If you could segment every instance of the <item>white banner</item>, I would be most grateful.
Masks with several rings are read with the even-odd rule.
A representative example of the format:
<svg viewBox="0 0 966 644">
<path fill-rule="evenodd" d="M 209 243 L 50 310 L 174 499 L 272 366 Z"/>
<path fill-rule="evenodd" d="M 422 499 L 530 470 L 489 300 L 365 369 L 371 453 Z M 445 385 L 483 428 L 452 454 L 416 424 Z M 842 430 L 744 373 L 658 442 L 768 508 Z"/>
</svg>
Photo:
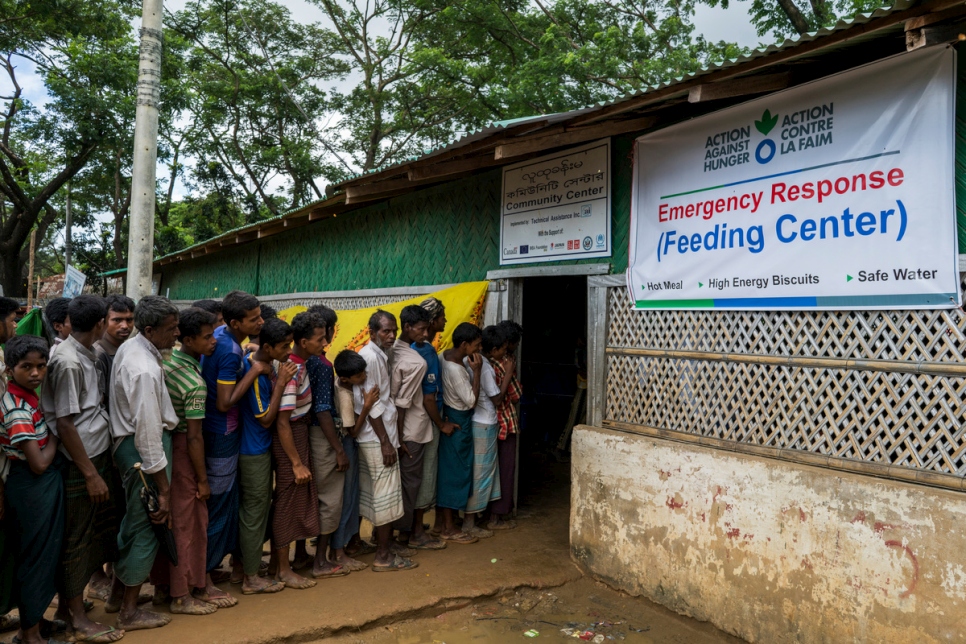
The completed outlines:
<svg viewBox="0 0 966 644">
<path fill-rule="evenodd" d="M 72 298 L 81 294 L 86 282 L 86 276 L 84 273 L 72 266 L 67 266 L 65 276 L 64 286 L 62 296 L 66 298 Z"/>
<path fill-rule="evenodd" d="M 636 144 L 628 286 L 638 309 L 896 309 L 953 307 L 959 304 L 954 168 L 956 59 L 954 49 L 938 47 L 893 57 L 688 121 L 639 138 Z"/>
<path fill-rule="evenodd" d="M 607 139 L 552 155 L 504 167 L 501 212 L 501 265 L 606 257 L 611 256 L 610 175 L 610 140 Z"/>
</svg>

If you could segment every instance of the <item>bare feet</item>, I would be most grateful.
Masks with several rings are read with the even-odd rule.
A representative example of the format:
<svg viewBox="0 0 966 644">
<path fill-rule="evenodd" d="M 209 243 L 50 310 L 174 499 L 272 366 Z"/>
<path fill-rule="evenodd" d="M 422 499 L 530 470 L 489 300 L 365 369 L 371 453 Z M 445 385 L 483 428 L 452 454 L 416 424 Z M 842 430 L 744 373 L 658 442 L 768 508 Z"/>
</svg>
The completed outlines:
<svg viewBox="0 0 966 644">
<path fill-rule="evenodd" d="M 111 594 L 113 584 L 113 580 L 104 573 L 103 570 L 98 570 L 92 575 L 87 594 L 88 598 L 106 602 L 109 598 Z"/>
<path fill-rule="evenodd" d="M 301 570 L 313 565 L 314 561 L 314 557 L 306 553 L 302 554 L 297 553 L 291 565 L 291 570 Z"/>
<path fill-rule="evenodd" d="M 254 575 L 250 576 L 246 575 L 242 584 L 242 593 L 246 595 L 272 593 L 278 592 L 285 589 L 285 585 L 278 581 L 264 579 L 258 575 Z"/>
<path fill-rule="evenodd" d="M 171 620 L 169 616 L 142 609 L 138 609 L 133 613 L 129 615 L 119 614 L 117 621 L 117 626 L 126 632 L 129 631 L 151 629 L 166 626 Z"/>
<path fill-rule="evenodd" d="M 194 597 L 189 594 L 181 597 L 172 598 L 170 604 L 170 612 L 174 614 L 195 615 L 209 615 L 215 613 L 219 607 L 212 603 Z"/>
<path fill-rule="evenodd" d="M 294 571 L 290 570 L 289 571 L 281 573 L 276 576 L 276 581 L 283 583 L 286 588 L 297 589 L 307 589 L 317 585 L 316 581 L 308 579 L 297 574 Z"/>
<path fill-rule="evenodd" d="M 154 606 L 160 606 L 169 603 L 172 599 L 169 587 L 161 586 L 156 586 L 152 602 Z"/>
</svg>

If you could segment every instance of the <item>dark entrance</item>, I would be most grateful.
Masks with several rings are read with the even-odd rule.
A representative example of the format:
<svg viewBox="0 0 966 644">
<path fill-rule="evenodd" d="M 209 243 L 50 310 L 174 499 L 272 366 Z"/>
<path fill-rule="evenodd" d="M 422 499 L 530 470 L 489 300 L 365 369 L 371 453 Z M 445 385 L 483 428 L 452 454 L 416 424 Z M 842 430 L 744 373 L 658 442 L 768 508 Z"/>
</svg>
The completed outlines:
<svg viewBox="0 0 966 644">
<path fill-rule="evenodd" d="M 546 487 L 548 474 L 555 478 L 569 475 L 569 467 L 556 467 L 560 461 L 566 461 L 570 441 L 560 439 L 567 431 L 578 386 L 578 375 L 586 380 L 587 350 L 587 276 L 524 277 L 522 292 L 522 324 L 525 330 L 521 346 L 520 375 L 524 394 L 521 406 L 521 424 L 519 498 L 521 507 L 531 505 L 531 496 Z M 577 424 L 584 421 L 587 398 L 584 394 L 576 419 Z"/>
</svg>

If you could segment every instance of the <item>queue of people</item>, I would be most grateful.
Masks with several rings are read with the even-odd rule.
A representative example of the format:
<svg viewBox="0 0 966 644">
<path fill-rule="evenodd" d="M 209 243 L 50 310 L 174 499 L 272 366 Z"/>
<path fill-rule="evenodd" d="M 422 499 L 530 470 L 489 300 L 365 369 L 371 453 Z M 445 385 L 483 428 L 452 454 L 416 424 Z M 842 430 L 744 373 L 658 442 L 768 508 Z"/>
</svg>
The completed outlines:
<svg viewBox="0 0 966 644">
<path fill-rule="evenodd" d="M 206 615 L 236 605 L 237 599 L 217 585 L 228 580 L 247 595 L 311 588 L 320 580 L 345 576 L 371 567 L 356 557 L 374 552 L 373 572 L 405 571 L 417 567 L 415 552 L 471 543 L 516 526 L 512 517 L 520 388 L 514 357 L 523 329 L 510 320 L 484 329 L 462 322 L 452 333 L 453 347 L 437 354 L 431 341 L 446 328 L 445 305 L 434 297 L 402 310 L 399 319 L 380 309 L 369 319 L 369 342 L 357 352 L 342 350 L 331 363 L 325 353 L 335 334 L 337 313 L 317 305 L 285 322 L 250 294 L 234 290 L 220 302 L 205 299 L 182 311 L 164 297 L 84 296 L 50 302 L 44 314 L 55 336 L 52 346 L 39 336 L 15 335 L 16 301 L 0 297 L 0 431 L 0 615 L 19 609 L 18 643 L 56 642 L 62 631 L 71 641 L 116 642 L 128 631 L 165 626 L 171 617 L 142 606 L 147 600 L 168 605 L 171 614 Z M 118 614 L 114 626 L 88 619 L 92 598 L 105 601 L 105 611 Z M 371 542 L 360 537 L 360 516 L 373 525 Z M 435 510 L 435 525 L 423 524 L 428 510 Z M 56 596 L 54 620 L 43 617 Z M 265 542 L 271 543 L 269 562 L 262 561 Z M 153 596 L 141 593 L 147 581 L 155 586 Z"/>
</svg>

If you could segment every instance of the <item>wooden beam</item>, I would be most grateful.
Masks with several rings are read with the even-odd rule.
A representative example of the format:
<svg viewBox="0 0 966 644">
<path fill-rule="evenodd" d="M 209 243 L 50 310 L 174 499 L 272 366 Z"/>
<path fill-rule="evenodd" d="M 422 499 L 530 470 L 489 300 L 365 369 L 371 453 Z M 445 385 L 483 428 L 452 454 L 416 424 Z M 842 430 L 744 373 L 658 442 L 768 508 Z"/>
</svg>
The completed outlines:
<svg viewBox="0 0 966 644">
<path fill-rule="evenodd" d="M 905 11 L 899 11 L 851 28 L 846 29 L 763 56 L 754 60 L 734 65 L 727 69 L 710 72 L 692 80 L 680 83 L 611 105 L 570 120 L 567 125 L 577 125 L 591 123 L 641 108 L 667 99 L 683 92 L 689 92 L 691 87 L 701 84 L 733 77 L 758 69 L 763 69 L 798 58 L 830 46 L 846 42 L 865 35 L 893 27 L 908 20 L 945 10 L 962 4 L 962 0 L 928 0 Z"/>
<path fill-rule="evenodd" d="M 688 103 L 696 103 L 763 93 L 775 91 L 786 88 L 791 84 L 792 76 L 789 72 L 770 74 L 724 80 L 712 83 L 706 83 L 690 88 L 688 99 Z"/>
<path fill-rule="evenodd" d="M 433 178 L 441 178 L 494 166 L 500 164 L 490 154 L 458 160 L 453 160 L 415 167 L 408 172 L 409 181 L 416 181 Z"/>
<path fill-rule="evenodd" d="M 966 40 L 966 23 L 961 21 L 953 24 L 939 24 L 905 32 L 907 52 L 928 47 Z"/>
<path fill-rule="evenodd" d="M 906 21 L 904 27 L 906 31 L 911 31 L 950 19 L 966 16 L 966 5 L 961 4 L 948 9 L 928 14 L 915 18 Z"/>
<path fill-rule="evenodd" d="M 440 183 L 441 179 L 434 177 L 428 179 L 412 182 L 405 180 L 388 180 L 357 188 L 347 188 L 346 205 L 352 205 L 385 199 L 413 192 L 414 189 Z M 446 177 L 446 180 L 457 180 L 470 176 L 472 172 L 463 172 L 463 173 Z"/>
<path fill-rule="evenodd" d="M 503 140 L 545 128 L 549 125 L 549 120 L 542 120 L 509 127 L 476 141 L 441 152 L 425 159 L 426 163 L 438 163 L 457 156 L 465 156 L 483 149 L 491 148 Z M 408 172 L 414 164 L 406 164 L 400 168 L 396 167 L 388 169 L 384 172 L 379 172 L 366 175 L 337 184 L 330 184 L 326 189 L 327 195 L 331 196 L 328 187 L 332 188 L 332 195 L 337 190 L 365 183 L 371 183 L 374 179 L 397 175 L 404 169 Z M 550 131 L 563 131 L 563 125 L 549 128 Z"/>
<path fill-rule="evenodd" d="M 549 149 L 586 142 L 619 134 L 644 130 L 656 124 L 660 120 L 656 117 L 643 117 L 629 120 L 609 122 L 587 127 L 577 128 L 556 135 L 534 137 L 518 142 L 509 142 L 496 147 L 494 154 L 495 159 L 500 160 Z"/>
</svg>

